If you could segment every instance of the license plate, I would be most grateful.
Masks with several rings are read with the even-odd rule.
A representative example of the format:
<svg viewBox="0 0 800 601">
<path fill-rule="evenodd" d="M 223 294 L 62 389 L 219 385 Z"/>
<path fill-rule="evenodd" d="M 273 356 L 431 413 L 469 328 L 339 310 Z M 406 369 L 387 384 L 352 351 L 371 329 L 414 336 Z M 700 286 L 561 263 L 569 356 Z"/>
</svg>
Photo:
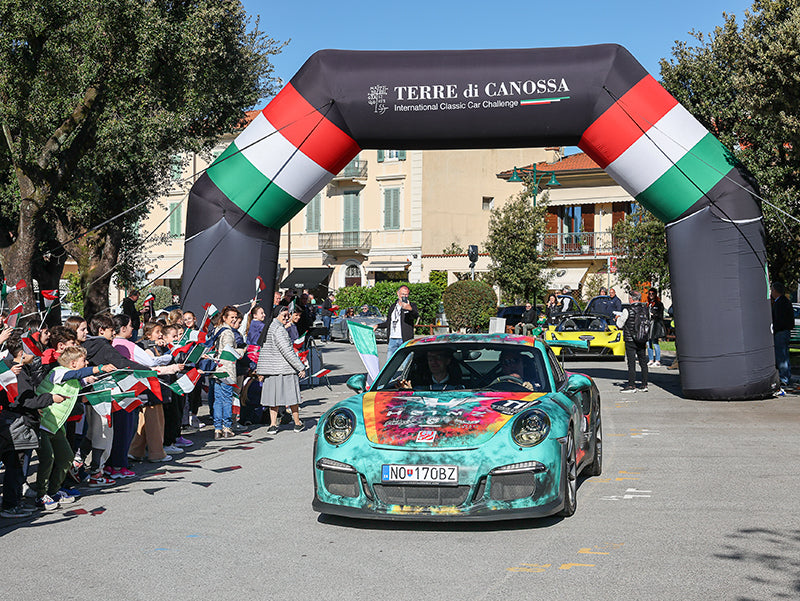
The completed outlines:
<svg viewBox="0 0 800 601">
<path fill-rule="evenodd" d="M 394 482 L 426 484 L 458 484 L 458 467 L 450 465 L 408 465 L 384 464 L 382 467 L 382 482 Z"/>
</svg>

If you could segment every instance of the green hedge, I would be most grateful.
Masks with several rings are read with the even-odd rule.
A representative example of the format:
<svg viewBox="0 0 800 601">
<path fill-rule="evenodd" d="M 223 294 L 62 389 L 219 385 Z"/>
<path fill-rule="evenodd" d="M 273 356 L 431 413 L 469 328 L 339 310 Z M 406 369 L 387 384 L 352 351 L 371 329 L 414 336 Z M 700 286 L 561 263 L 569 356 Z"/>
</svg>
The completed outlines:
<svg viewBox="0 0 800 601">
<path fill-rule="evenodd" d="M 464 280 L 450 284 L 443 294 L 442 298 L 449 325 L 454 330 L 466 327 L 474 332 L 487 331 L 490 317 L 495 316 L 497 311 L 497 297 L 491 286 L 483 281 Z"/>
<path fill-rule="evenodd" d="M 377 306 L 385 315 L 389 308 L 397 299 L 397 290 L 403 285 L 409 286 L 409 300 L 417 305 L 420 316 L 420 323 L 425 324 L 434 323 L 438 305 L 441 300 L 441 290 L 436 284 L 426 283 L 409 284 L 402 282 L 379 282 L 371 287 L 353 286 L 340 288 L 337 292 L 335 303 L 341 308 L 353 307 L 357 309 L 364 304 Z"/>
</svg>

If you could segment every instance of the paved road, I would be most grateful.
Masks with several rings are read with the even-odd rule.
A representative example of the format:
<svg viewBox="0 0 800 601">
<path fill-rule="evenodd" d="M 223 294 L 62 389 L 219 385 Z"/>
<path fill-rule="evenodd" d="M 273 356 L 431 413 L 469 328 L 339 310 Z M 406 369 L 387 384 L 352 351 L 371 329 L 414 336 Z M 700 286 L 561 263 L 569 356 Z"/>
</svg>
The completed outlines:
<svg viewBox="0 0 800 601">
<path fill-rule="evenodd" d="M 652 375 L 650 393 L 618 394 L 625 367 L 621 362 L 568 362 L 568 368 L 595 376 L 603 399 L 606 469 L 601 477 L 587 479 L 580 485 L 577 514 L 571 518 L 460 525 L 358 521 L 316 515 L 310 508 L 312 429 L 298 434 L 286 429 L 270 439 L 261 427 L 231 441 L 212 441 L 207 431 L 195 435 L 196 450 L 167 466 L 138 466 L 140 478 L 88 496 L 78 505 L 28 522 L 0 522 L 0 590 L 6 599 L 303 599 L 458 600 L 587 598 L 594 600 L 763 600 L 800 598 L 800 496 L 798 437 L 800 396 L 756 402 L 699 402 L 680 399 L 677 373 L 661 369 Z M 312 424 L 331 404 L 349 394 L 342 382 L 360 366 L 350 346 L 333 342 L 323 347 L 327 366 L 333 368 L 333 391 L 323 386 L 304 391 L 303 414 Z"/>
</svg>

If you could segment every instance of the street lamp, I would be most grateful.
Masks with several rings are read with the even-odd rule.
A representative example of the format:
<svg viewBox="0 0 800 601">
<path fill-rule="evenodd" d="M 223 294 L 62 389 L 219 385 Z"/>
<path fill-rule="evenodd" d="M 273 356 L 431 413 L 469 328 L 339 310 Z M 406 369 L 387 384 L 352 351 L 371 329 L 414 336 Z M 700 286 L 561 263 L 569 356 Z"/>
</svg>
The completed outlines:
<svg viewBox="0 0 800 601">
<path fill-rule="evenodd" d="M 512 174 L 507 181 L 517 183 L 524 181 L 519 175 L 522 174 L 530 177 L 534 186 L 533 205 L 535 206 L 539 190 L 539 186 L 542 180 L 545 176 L 550 175 L 550 178 L 546 185 L 549 186 L 559 186 L 561 185 L 556 178 L 555 172 L 551 171 L 538 171 L 536 164 L 531 167 L 523 167 L 519 168 L 515 166 L 513 169 Z"/>
</svg>

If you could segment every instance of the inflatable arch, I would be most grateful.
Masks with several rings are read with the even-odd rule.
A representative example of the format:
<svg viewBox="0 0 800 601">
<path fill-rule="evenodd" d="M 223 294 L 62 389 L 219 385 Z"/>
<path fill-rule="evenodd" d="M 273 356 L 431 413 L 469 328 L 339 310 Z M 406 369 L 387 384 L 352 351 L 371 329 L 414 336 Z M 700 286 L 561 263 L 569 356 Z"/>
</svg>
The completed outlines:
<svg viewBox="0 0 800 601">
<path fill-rule="evenodd" d="M 182 297 L 186 307 L 197 309 L 208 300 L 219 306 L 251 297 L 255 273 L 274 286 L 280 229 L 363 148 L 438 149 L 578 145 L 608 172 L 631 195 L 666 223 L 682 387 L 686 397 L 704 399 L 746 399 L 770 396 L 777 380 L 774 361 L 763 223 L 754 185 L 726 148 L 701 125 L 621 46 L 611 44 L 562 48 L 459 51 L 411 51 L 397 52 L 324 50 L 315 54 L 194 185 L 189 198 Z"/>
</svg>

